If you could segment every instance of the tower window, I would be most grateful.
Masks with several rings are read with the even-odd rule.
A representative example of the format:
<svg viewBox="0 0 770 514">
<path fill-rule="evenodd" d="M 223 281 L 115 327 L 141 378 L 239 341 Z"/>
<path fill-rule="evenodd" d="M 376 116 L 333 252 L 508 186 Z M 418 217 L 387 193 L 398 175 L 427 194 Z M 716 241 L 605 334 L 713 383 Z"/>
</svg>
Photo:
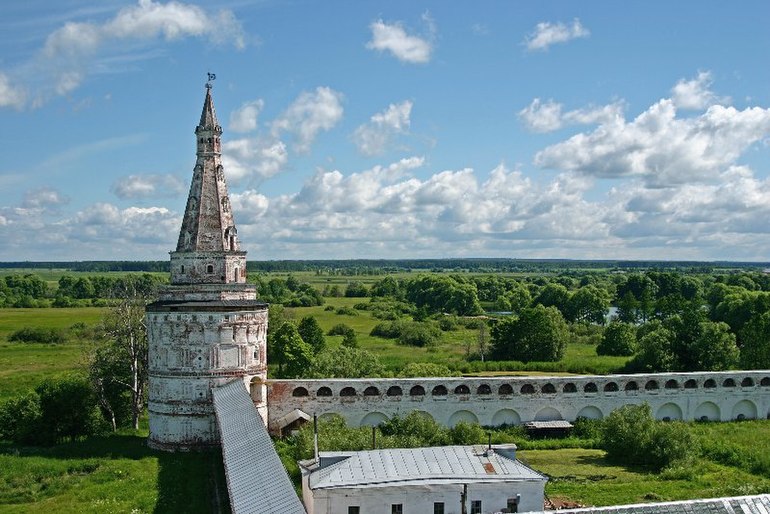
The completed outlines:
<svg viewBox="0 0 770 514">
<path fill-rule="evenodd" d="M 209 264 L 206 269 L 207 269 L 207 273 L 212 273 L 214 272 L 214 268 L 213 265 Z"/>
</svg>

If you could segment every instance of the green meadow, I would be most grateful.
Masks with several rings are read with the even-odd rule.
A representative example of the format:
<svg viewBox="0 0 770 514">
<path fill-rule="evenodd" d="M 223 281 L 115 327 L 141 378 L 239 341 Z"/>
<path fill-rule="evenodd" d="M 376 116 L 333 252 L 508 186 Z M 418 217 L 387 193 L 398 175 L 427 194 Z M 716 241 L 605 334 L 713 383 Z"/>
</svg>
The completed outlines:
<svg viewBox="0 0 770 514">
<path fill-rule="evenodd" d="M 220 453 L 166 454 L 146 448 L 146 419 L 142 428 L 44 448 L 19 447 L 0 442 L 0 512 L 214 512 L 228 509 Z M 551 498 L 591 505 L 605 505 L 770 492 L 770 420 L 734 423 L 688 424 L 700 442 L 687 469 L 672 469 L 661 473 L 609 464 L 591 441 L 576 444 L 571 438 L 567 449 L 554 440 L 552 446 L 531 444 L 519 453 L 524 461 L 550 478 L 546 491 Z M 316 317 L 324 331 L 341 322 L 355 329 L 359 346 L 377 354 L 385 366 L 395 374 L 409 362 L 430 362 L 444 364 L 466 375 L 521 375 L 609 373 L 624 366 L 627 357 L 597 357 L 594 345 L 574 333 L 563 360 L 553 363 L 521 363 L 469 362 L 464 358 L 468 341 L 476 345 L 479 331 L 458 325 L 456 329 L 444 332 L 435 346 L 420 348 L 400 345 L 394 340 L 370 336 L 371 329 L 379 322 L 369 311 L 356 310 L 357 315 L 337 314 L 336 309 L 370 301 L 366 298 L 327 298 L 323 306 L 287 308 L 284 315 L 297 321 L 310 314 Z M 0 401 L 33 388 L 44 379 L 83 369 L 87 341 L 79 340 L 70 329 L 76 322 L 95 327 L 105 312 L 103 308 L 0 309 Z M 62 344 L 32 344 L 7 341 L 10 334 L 25 327 L 59 328 L 70 335 Z M 338 285 L 343 290 L 351 280 L 370 285 L 381 276 L 331 276 L 305 272 L 292 275 L 321 289 L 327 285 Z M 65 270 L 34 270 L 54 288 Z M 327 336 L 328 345 L 340 344 L 342 336 Z"/>
</svg>

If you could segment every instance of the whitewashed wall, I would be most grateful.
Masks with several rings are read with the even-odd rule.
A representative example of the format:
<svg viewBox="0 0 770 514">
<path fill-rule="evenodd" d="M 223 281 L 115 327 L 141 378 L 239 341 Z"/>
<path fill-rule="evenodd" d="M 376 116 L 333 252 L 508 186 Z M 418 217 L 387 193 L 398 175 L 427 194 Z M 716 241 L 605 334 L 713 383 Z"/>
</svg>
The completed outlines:
<svg viewBox="0 0 770 514">
<path fill-rule="evenodd" d="M 340 414 L 350 426 L 375 425 L 395 414 L 405 415 L 414 410 L 427 414 L 443 425 L 452 426 L 462 420 L 477 422 L 484 425 L 518 424 L 534 420 L 575 419 L 579 417 L 602 418 L 621 405 L 648 403 L 657 419 L 667 419 L 727 421 L 738 419 L 766 418 L 770 416 L 770 371 L 747 371 L 590 376 L 463 378 L 279 380 L 268 382 L 269 428 L 273 433 L 279 432 L 278 420 L 296 408 L 310 415 Z M 414 388 L 423 388 L 424 395 L 410 394 Z"/>
</svg>

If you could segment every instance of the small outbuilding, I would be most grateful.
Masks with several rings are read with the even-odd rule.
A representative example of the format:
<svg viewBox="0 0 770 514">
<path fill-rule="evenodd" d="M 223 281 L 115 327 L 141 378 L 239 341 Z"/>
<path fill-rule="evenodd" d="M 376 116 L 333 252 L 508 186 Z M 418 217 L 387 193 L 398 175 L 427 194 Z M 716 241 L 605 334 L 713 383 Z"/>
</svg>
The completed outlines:
<svg viewBox="0 0 770 514">
<path fill-rule="evenodd" d="M 320 452 L 318 459 L 299 462 L 302 472 L 303 500 L 308 514 L 477 514 L 488 513 L 538 511 L 543 510 L 544 488 L 548 478 L 516 460 L 516 445 L 478 445 L 376 450 L 352 452 Z"/>
</svg>

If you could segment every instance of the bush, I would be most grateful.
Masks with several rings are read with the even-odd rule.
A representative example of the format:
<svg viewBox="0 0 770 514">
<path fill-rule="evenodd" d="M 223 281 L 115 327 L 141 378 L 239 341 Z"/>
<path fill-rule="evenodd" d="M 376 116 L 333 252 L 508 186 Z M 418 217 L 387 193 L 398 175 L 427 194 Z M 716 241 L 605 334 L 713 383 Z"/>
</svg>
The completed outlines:
<svg viewBox="0 0 770 514">
<path fill-rule="evenodd" d="M 327 335 L 332 336 L 344 336 L 350 333 L 354 333 L 354 330 L 350 326 L 340 323 L 333 326 L 327 333 Z"/>
<path fill-rule="evenodd" d="M 457 376 L 458 372 L 452 372 L 447 366 L 439 364 L 422 362 L 411 362 L 404 367 L 398 374 L 399 377 L 444 377 Z"/>
<path fill-rule="evenodd" d="M 335 312 L 338 316 L 339 315 L 358 316 L 358 312 L 354 309 L 350 307 L 346 306 L 342 307 L 338 307 Z"/>
<path fill-rule="evenodd" d="M 422 347 L 434 346 L 438 341 L 440 337 L 440 330 L 434 325 L 430 323 L 409 322 L 404 324 L 398 338 L 399 343 L 404 345 Z"/>
<path fill-rule="evenodd" d="M 24 395 L 9 399 L 0 406 L 0 439 L 11 441 L 17 444 L 34 444 L 40 441 L 42 433 L 40 399 L 36 393 L 31 392 Z"/>
<path fill-rule="evenodd" d="M 66 342 L 66 337 L 63 331 L 51 328 L 33 327 L 26 327 L 12 333 L 8 338 L 8 341 L 15 342 L 53 344 L 58 344 Z"/>
<path fill-rule="evenodd" d="M 647 465 L 659 470 L 681 461 L 697 452 L 694 438 L 682 423 L 655 422 L 650 406 L 646 403 L 641 405 L 626 405 L 613 411 L 602 423 L 601 442 L 609 460 L 617 463 Z"/>
</svg>

